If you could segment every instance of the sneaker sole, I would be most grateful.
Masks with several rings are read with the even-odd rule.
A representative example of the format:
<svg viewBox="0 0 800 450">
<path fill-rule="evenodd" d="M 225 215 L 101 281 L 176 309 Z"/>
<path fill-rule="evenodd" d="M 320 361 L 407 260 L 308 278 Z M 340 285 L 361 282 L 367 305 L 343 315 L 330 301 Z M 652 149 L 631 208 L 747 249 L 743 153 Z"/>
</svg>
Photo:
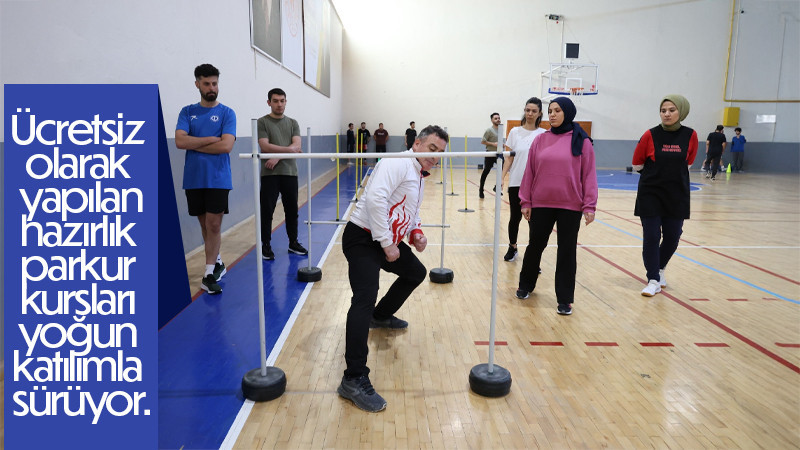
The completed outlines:
<svg viewBox="0 0 800 450">
<path fill-rule="evenodd" d="M 654 297 L 656 293 L 657 294 L 661 292 L 662 291 L 658 291 L 653 294 L 648 293 L 644 292 L 641 293 L 642 296 L 649 297 Z"/>
<path fill-rule="evenodd" d="M 290 249 L 289 248 L 288 253 L 296 254 L 297 255 L 305 256 L 309 253 L 305 252 L 305 253 L 297 251 Z"/>
<path fill-rule="evenodd" d="M 275 258 L 274 256 L 270 257 L 267 257 L 262 255 L 262 259 L 265 260 L 274 260 Z"/>
<path fill-rule="evenodd" d="M 218 291 L 213 291 L 209 288 L 206 286 L 201 284 L 201 289 L 205 290 L 207 292 L 211 295 L 214 295 L 222 293 L 222 289 L 221 289 Z"/>
<path fill-rule="evenodd" d="M 517 259 L 517 255 L 515 253 L 514 257 L 513 257 L 509 259 L 504 258 L 504 261 L 509 262 L 513 262 Z"/>
<path fill-rule="evenodd" d="M 376 413 L 382 411 L 386 409 L 387 403 L 384 403 L 382 407 L 380 409 L 376 410 L 372 410 L 366 409 L 358 405 L 353 399 L 346 395 L 346 393 L 342 391 L 341 386 L 337 389 L 337 391 L 338 395 L 344 399 L 345 399 L 349 401 L 355 406 L 359 409 L 366 412 L 374 412 Z"/>
<path fill-rule="evenodd" d="M 557 311 L 558 314 L 561 315 L 571 315 L 573 311 L 574 310 L 571 310 L 568 312 Z"/>
</svg>

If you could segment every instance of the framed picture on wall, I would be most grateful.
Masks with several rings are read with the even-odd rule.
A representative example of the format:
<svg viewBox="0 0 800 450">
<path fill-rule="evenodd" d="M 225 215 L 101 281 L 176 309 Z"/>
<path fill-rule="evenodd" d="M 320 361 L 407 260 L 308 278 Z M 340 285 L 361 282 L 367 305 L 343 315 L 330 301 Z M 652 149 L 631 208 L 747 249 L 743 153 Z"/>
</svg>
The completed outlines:
<svg viewBox="0 0 800 450">
<path fill-rule="evenodd" d="M 307 84 L 313 87 L 326 96 L 330 96 L 330 50 L 331 8 L 328 0 L 305 0 L 303 8 L 304 40 L 304 79 Z"/>
<path fill-rule="evenodd" d="M 251 46 L 259 52 L 267 56 L 280 63 L 282 61 L 281 30 L 281 0 L 251 0 Z"/>
<path fill-rule="evenodd" d="M 281 0 L 282 62 L 284 67 L 298 76 L 303 77 L 303 0 Z"/>
</svg>

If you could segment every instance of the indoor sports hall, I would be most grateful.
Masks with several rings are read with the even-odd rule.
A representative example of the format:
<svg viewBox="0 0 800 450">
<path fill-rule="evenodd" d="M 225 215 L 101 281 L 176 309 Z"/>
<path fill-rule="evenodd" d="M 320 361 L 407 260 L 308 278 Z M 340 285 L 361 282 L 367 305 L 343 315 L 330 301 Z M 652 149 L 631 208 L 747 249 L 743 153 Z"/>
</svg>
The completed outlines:
<svg viewBox="0 0 800 450">
<path fill-rule="evenodd" d="M 229 2 L 58 2 L 49 0 L 0 2 L 3 84 L 158 84 L 174 187 L 162 194 L 175 199 L 185 266 L 161 268 L 186 295 L 158 299 L 158 448 L 330 449 L 723 448 L 799 448 L 800 442 L 800 86 L 800 5 L 796 0 L 631 0 L 588 2 L 365 0 L 240 0 Z M 402 159 L 376 153 L 376 130 L 387 130 L 386 154 L 403 153 L 412 120 L 418 130 L 437 124 L 449 133 L 446 150 L 425 178 L 419 213 L 428 248 L 415 254 L 428 270 L 439 269 L 453 278 L 427 276 L 396 314 L 409 327 L 368 331 L 370 382 L 387 402 L 382 412 L 364 412 L 337 392 L 345 369 L 346 323 L 353 293 L 342 243 L 345 227 L 381 164 Z M 502 162 L 495 163 L 480 191 L 487 147 L 482 141 L 499 113 L 498 143 L 505 143 L 511 129 L 520 126 L 528 98 L 542 99 L 542 128 L 551 128 L 548 106 L 566 96 L 578 111 L 574 118 L 591 139 L 598 190 L 594 220 L 579 226 L 572 314 L 558 314 L 555 281 L 558 229 L 554 229 L 542 255 L 537 285 L 528 298 L 517 297 L 524 252 L 529 248 L 528 222 L 521 219 L 517 257 L 507 262 L 511 205 L 507 178 L 497 187 Z M 219 68 L 219 101 L 236 112 L 235 143 L 229 155 L 233 185 L 222 225 L 220 255 L 228 271 L 217 281 L 223 292 L 213 296 L 201 287 L 206 267 L 203 236 L 182 189 L 185 152 L 175 144 L 180 109 L 199 100 L 193 69 L 204 62 Z M 641 176 L 632 158 L 643 133 L 660 125 L 662 100 L 675 93 L 692 105 L 682 124 L 696 131 L 698 144 L 687 173 L 691 208 L 660 293 L 641 295 L 649 280 L 643 262 L 643 224 L 635 212 Z M 302 154 L 297 157 L 298 239 L 309 255 L 292 254 L 282 202 L 274 212 L 271 232 L 274 261 L 262 258 L 258 172 L 265 161 L 250 156 L 260 148 L 256 120 L 271 112 L 266 95 L 276 86 L 286 92 L 286 115 L 298 121 Z M 263 366 L 282 370 L 286 382 L 273 400 L 253 402 L 242 393 L 244 374 Z M 487 364 L 509 371 L 508 391 L 495 397 L 477 394 L 470 376 L 474 367 Z M 718 124 L 727 143 L 713 179 L 703 166 Z M 379 300 L 398 276 L 381 270 Z M 358 151 L 348 154 L 347 131 L 352 122 Z M 363 143 L 357 131 L 363 121 L 372 138 Z M 302 272 L 313 267 L 320 280 L 307 282 Z M 6 380 L 13 363 L 2 363 Z M 744 144 L 743 159 L 732 151 Z"/>
</svg>

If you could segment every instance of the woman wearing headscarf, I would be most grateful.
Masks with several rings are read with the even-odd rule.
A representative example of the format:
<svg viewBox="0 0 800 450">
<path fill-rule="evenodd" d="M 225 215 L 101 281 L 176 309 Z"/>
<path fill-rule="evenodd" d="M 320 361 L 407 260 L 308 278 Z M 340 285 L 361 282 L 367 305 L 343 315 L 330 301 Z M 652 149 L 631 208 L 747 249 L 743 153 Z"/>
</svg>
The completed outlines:
<svg viewBox="0 0 800 450">
<path fill-rule="evenodd" d="M 551 102 L 548 109 L 550 129 L 536 138 L 531 146 L 519 193 L 521 209 L 524 218 L 530 222 L 529 244 L 525 253 L 516 297 L 526 299 L 536 286 L 539 265 L 554 225 L 557 225 L 557 257 L 555 279 L 555 288 L 558 314 L 569 315 L 573 310 L 576 264 L 577 239 L 582 215 L 587 226 L 594 220 L 598 193 L 594 151 L 591 140 L 583 129 L 573 121 L 576 115 L 576 107 L 567 97 L 558 97 Z"/>
<path fill-rule="evenodd" d="M 681 95 L 673 94 L 664 97 L 660 103 L 661 124 L 646 131 L 639 140 L 634 152 L 632 162 L 633 167 L 640 175 L 634 214 L 640 217 L 643 230 L 643 246 L 642 255 L 648 282 L 641 295 L 651 297 L 666 287 L 665 268 L 678 246 L 684 220 L 690 217 L 690 187 L 688 167 L 694 162 L 698 146 L 698 137 L 694 130 L 680 123 L 688 116 L 690 108 L 688 100 Z"/>
</svg>

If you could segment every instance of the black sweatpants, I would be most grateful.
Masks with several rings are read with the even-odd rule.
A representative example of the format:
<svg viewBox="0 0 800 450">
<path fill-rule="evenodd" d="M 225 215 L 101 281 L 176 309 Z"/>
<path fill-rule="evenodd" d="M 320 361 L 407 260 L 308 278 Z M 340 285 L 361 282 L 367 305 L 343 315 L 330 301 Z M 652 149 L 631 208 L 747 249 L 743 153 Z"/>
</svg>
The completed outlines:
<svg viewBox="0 0 800 450">
<path fill-rule="evenodd" d="M 575 275 L 577 266 L 576 259 L 577 240 L 582 215 L 580 211 L 552 208 L 533 208 L 531 212 L 529 237 L 530 241 L 524 256 L 522 269 L 520 273 L 519 289 L 532 292 L 536 285 L 542 254 L 547 245 L 554 225 L 557 225 L 557 259 L 555 277 L 555 290 L 558 304 L 569 304 L 574 302 Z"/>
<path fill-rule="evenodd" d="M 349 221 L 342 236 L 342 250 L 348 262 L 349 281 L 353 294 L 346 322 L 345 377 L 352 378 L 368 375 L 370 371 L 367 366 L 369 325 L 371 319 L 384 320 L 393 316 L 400 308 L 412 293 L 427 277 L 427 269 L 414 254 L 409 246 L 403 242 L 397 244 L 401 256 L 393 262 L 387 261 L 383 250 L 379 242 L 373 240 L 371 233 Z M 377 305 L 376 304 L 379 287 L 379 278 L 381 269 L 399 276 Z"/>
<path fill-rule="evenodd" d="M 273 216 L 279 194 L 280 194 L 285 214 L 286 230 L 290 243 L 297 241 L 298 235 L 298 177 L 286 175 L 261 176 L 260 204 L 261 208 L 261 236 L 263 244 L 270 245 L 271 241 L 271 236 Z"/>
</svg>

